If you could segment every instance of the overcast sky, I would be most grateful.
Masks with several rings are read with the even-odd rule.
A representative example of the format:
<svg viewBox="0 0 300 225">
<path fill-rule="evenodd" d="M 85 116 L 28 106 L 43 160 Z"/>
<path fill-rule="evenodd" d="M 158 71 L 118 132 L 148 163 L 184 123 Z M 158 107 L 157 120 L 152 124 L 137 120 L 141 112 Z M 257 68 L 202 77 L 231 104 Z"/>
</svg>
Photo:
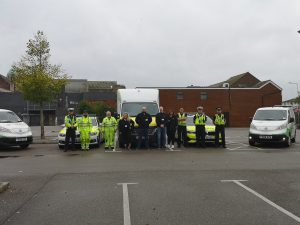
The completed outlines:
<svg viewBox="0 0 300 225">
<path fill-rule="evenodd" d="M 296 86 L 287 83 L 291 81 L 300 83 L 300 36 L 297 32 L 300 28 L 300 0 L 294 0 L 180 0 L 0 0 L 0 73 L 6 75 L 12 63 L 18 60 L 25 53 L 26 43 L 38 30 L 42 30 L 46 34 L 51 47 L 51 63 L 62 64 L 67 73 L 74 78 L 85 78 L 91 80 L 115 80 L 128 87 L 145 86 L 178 86 L 197 85 L 204 86 L 225 80 L 231 76 L 249 71 L 260 80 L 270 79 L 283 88 L 283 100 L 296 96 Z"/>
</svg>

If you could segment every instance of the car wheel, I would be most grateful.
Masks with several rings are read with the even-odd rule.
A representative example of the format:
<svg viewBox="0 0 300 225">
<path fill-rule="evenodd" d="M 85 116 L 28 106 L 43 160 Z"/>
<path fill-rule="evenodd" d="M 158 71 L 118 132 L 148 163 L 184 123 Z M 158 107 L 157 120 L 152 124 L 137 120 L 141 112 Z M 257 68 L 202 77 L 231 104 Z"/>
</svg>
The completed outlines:
<svg viewBox="0 0 300 225">
<path fill-rule="evenodd" d="M 59 149 L 63 150 L 64 148 L 64 146 L 60 145 L 58 145 Z"/>
<path fill-rule="evenodd" d="M 255 145 L 255 141 L 251 140 L 249 140 L 249 144 L 250 146 L 254 146 Z"/>
<path fill-rule="evenodd" d="M 292 138 L 288 137 L 285 143 L 286 148 L 287 147 L 290 147 L 291 143 L 291 139 Z"/>
<path fill-rule="evenodd" d="M 295 130 L 294 138 L 291 138 L 291 142 L 294 143 L 296 142 L 296 132 Z"/>
<path fill-rule="evenodd" d="M 21 150 L 22 149 L 24 149 L 28 148 L 29 144 L 24 144 L 20 145 Z"/>
</svg>

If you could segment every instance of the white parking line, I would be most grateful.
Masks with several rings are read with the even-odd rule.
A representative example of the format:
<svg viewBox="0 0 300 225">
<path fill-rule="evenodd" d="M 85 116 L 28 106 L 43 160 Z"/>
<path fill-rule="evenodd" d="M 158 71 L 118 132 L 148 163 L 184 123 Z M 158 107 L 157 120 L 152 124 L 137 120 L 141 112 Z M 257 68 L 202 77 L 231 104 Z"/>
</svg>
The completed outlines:
<svg viewBox="0 0 300 225">
<path fill-rule="evenodd" d="M 278 205 L 273 202 L 260 194 L 252 189 L 241 183 L 243 181 L 248 181 L 246 180 L 221 180 L 221 182 L 230 182 L 234 183 L 239 186 L 251 193 L 262 200 L 286 215 L 298 222 L 300 222 L 300 218 L 292 213 L 290 212 Z"/>
<path fill-rule="evenodd" d="M 131 225 L 130 212 L 129 202 L 128 189 L 128 185 L 139 184 L 137 183 L 118 183 L 118 185 L 122 185 L 123 189 L 123 202 L 124 218 L 124 225 Z"/>
<path fill-rule="evenodd" d="M 109 150 L 104 151 L 107 153 L 118 153 L 123 151 L 117 151 Z"/>
</svg>

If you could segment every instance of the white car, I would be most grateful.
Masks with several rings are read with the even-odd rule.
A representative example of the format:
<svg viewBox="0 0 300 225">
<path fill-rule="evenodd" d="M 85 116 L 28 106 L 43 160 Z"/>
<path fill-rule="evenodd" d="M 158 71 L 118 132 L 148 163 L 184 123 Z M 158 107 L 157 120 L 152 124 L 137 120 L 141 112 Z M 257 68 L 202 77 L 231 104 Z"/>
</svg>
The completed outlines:
<svg viewBox="0 0 300 225">
<path fill-rule="evenodd" d="M 296 132 L 295 115 L 293 110 L 289 107 L 265 107 L 257 109 L 255 114 L 251 123 L 249 133 L 249 145 L 253 145 L 256 143 L 282 143 L 286 145 L 286 146 L 290 146 L 292 142 L 295 142 L 296 138 Z"/>
<path fill-rule="evenodd" d="M 0 110 L 0 146 L 5 146 L 3 147 L 12 146 L 19 146 L 23 149 L 27 148 L 32 142 L 32 133 L 30 127 L 25 123 L 13 112 L 9 110 L 1 109 Z"/>
</svg>

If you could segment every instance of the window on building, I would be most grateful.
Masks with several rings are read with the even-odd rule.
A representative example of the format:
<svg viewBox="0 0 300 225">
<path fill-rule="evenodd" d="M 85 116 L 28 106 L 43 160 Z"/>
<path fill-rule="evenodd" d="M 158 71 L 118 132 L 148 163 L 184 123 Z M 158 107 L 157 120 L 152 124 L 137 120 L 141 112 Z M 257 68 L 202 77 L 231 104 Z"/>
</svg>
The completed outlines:
<svg viewBox="0 0 300 225">
<path fill-rule="evenodd" d="M 178 100 L 182 100 L 184 97 L 183 92 L 177 92 L 176 95 L 176 99 Z"/>
<path fill-rule="evenodd" d="M 208 99 L 208 95 L 207 92 L 201 92 L 200 95 L 200 99 L 203 100 L 207 100 Z"/>
</svg>

